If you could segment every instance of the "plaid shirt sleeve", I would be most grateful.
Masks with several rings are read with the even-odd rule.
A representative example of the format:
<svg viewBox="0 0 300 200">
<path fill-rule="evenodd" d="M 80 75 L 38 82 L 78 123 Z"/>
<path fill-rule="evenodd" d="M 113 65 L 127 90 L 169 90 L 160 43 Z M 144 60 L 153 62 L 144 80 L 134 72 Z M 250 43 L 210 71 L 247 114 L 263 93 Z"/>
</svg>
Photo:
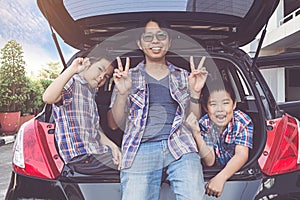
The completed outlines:
<svg viewBox="0 0 300 200">
<path fill-rule="evenodd" d="M 74 78 L 72 77 L 66 84 L 62 90 L 61 93 L 61 100 L 54 104 L 57 106 L 69 105 L 70 101 L 71 102 L 73 95 L 73 90 L 75 82 Z"/>
<path fill-rule="evenodd" d="M 234 130 L 235 128 L 234 132 L 236 133 L 235 144 L 237 144 L 249 147 L 250 148 L 254 147 L 253 146 L 253 123 L 250 117 L 246 114 L 239 110 L 235 111 L 235 121 L 236 119 Z"/>
</svg>

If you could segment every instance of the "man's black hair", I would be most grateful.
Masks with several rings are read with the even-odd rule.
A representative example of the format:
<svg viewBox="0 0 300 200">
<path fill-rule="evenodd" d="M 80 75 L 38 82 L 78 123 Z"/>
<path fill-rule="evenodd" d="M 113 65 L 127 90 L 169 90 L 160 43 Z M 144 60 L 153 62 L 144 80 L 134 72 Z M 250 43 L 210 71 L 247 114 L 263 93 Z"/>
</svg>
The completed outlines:
<svg viewBox="0 0 300 200">
<path fill-rule="evenodd" d="M 146 25 L 148 24 L 146 23 L 153 22 L 157 23 L 162 30 L 166 29 L 169 27 L 164 20 L 159 19 L 155 17 L 151 17 L 151 18 L 142 19 L 139 23 L 137 27 L 138 33 L 136 36 L 137 36 L 136 40 L 140 40 L 141 39 L 141 35 L 144 33 Z M 165 31 L 169 32 L 167 30 Z"/>
</svg>

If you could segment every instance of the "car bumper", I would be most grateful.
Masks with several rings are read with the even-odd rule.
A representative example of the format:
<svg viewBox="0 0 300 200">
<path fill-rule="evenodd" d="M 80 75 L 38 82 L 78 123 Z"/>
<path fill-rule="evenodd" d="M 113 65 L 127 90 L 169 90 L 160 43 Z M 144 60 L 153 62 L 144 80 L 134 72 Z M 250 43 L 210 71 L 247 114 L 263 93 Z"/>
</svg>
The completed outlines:
<svg viewBox="0 0 300 200">
<path fill-rule="evenodd" d="M 55 180 L 38 179 L 38 178 L 29 177 L 12 172 L 11 181 L 6 196 L 6 200 L 19 199 L 52 199 L 67 200 L 71 199 L 74 200 L 92 200 L 96 199 L 101 200 L 121 200 L 120 186 L 120 182 L 96 182 L 95 180 L 92 182 L 82 182 Z M 236 200 L 249 200 L 254 198 L 261 183 L 261 179 L 255 179 L 257 180 L 228 181 L 225 185 L 222 196 L 217 199 L 223 200 L 227 199 Z M 175 199 L 175 195 L 170 188 L 169 184 L 163 182 L 159 200 L 171 200 Z"/>
<path fill-rule="evenodd" d="M 83 199 L 87 200 L 91 199 L 105 200 L 109 199 L 114 200 L 120 199 L 120 183 L 105 183 L 103 182 L 99 183 L 95 182 L 89 183 L 64 182 L 59 180 L 52 180 L 40 179 L 17 174 L 12 171 L 11 181 L 7 191 L 6 198 L 7 200 L 24 199 L 40 199 L 67 200 L 72 199 L 79 200 Z"/>
</svg>

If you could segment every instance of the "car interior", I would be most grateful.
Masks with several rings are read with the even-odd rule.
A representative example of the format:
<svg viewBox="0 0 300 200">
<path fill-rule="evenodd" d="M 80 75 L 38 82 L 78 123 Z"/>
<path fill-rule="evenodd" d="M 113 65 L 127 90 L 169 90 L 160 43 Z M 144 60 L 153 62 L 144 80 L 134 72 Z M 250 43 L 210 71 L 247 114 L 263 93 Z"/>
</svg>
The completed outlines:
<svg viewBox="0 0 300 200">
<path fill-rule="evenodd" d="M 207 69 L 209 72 L 209 76 L 215 76 L 216 80 L 220 74 L 222 78 L 230 82 L 235 90 L 237 99 L 237 109 L 241 110 L 249 115 L 253 121 L 254 125 L 254 148 L 250 152 L 249 161 L 247 165 L 248 166 L 255 161 L 261 152 L 262 145 L 260 145 L 261 141 L 260 132 L 261 134 L 260 127 L 261 125 L 257 122 L 261 121 L 259 118 L 259 113 L 256 104 L 255 98 L 252 92 L 250 87 L 245 78 L 236 66 L 229 60 L 225 59 L 221 57 L 217 58 L 209 58 L 205 61 Z M 111 130 L 108 126 L 106 114 L 109 109 L 110 99 L 113 88 L 112 81 L 108 81 L 111 82 L 104 87 L 99 89 L 96 97 L 96 101 L 98 106 L 98 110 L 100 117 L 100 124 L 104 132 L 117 144 L 121 147 L 122 135 L 122 130 Z M 176 63 L 177 66 L 185 66 L 186 69 L 189 70 L 189 57 L 181 58 L 175 55 L 168 55 L 167 60 L 172 63 Z M 142 61 L 143 57 L 131 57 L 131 66 L 136 66 L 137 63 Z"/>
<path fill-rule="evenodd" d="M 253 145 L 253 149 L 250 150 L 248 162 L 245 165 L 241 170 L 247 170 L 257 164 L 257 158 L 260 156 L 263 149 L 264 140 L 265 140 L 263 133 L 261 121 L 257 104 L 255 97 L 249 84 L 238 66 L 229 59 L 228 59 L 223 56 L 213 55 L 212 54 L 207 56 L 205 63 L 205 65 L 212 79 L 217 79 L 220 77 L 225 80 L 230 82 L 236 94 L 237 100 L 237 109 L 241 110 L 250 116 L 254 124 Z M 107 113 L 109 109 L 111 95 L 113 90 L 113 81 L 111 77 L 103 87 L 99 88 L 95 98 L 98 108 L 100 119 L 100 125 L 104 133 L 119 146 L 121 146 L 122 138 L 123 133 L 121 129 L 113 130 L 108 127 L 107 117 Z M 171 53 L 166 56 L 168 61 L 189 70 L 189 56 L 180 56 Z M 138 52 L 130 52 L 130 62 L 131 66 L 135 66 L 143 60 L 143 56 Z M 87 175 L 81 174 L 68 173 L 69 170 L 66 165 L 63 173 L 65 178 L 70 179 L 84 178 Z M 220 171 L 221 170 L 213 167 L 204 167 L 204 176 L 208 179 Z M 46 122 L 54 123 L 54 122 L 51 116 L 51 106 L 46 106 L 45 118 Z M 116 173 L 112 173 L 110 177 L 106 177 L 103 179 L 117 181 L 120 179 L 116 175 Z M 195 60 L 195 63 L 198 63 L 202 56 L 194 56 Z M 239 180 L 242 176 L 232 176 L 231 180 Z M 124 54 L 121 58 L 124 62 L 128 54 Z"/>
</svg>

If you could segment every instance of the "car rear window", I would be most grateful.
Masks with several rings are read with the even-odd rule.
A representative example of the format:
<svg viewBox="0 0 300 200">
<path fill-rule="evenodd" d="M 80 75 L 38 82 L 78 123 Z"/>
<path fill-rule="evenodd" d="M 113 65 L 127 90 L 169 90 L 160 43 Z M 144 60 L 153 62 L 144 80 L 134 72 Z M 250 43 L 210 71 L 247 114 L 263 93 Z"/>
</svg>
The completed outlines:
<svg viewBox="0 0 300 200">
<path fill-rule="evenodd" d="M 248 12 L 254 1 L 255 0 L 242 0 L 244 1 L 236 0 L 193 0 L 104 0 L 100 1 L 94 0 L 64 0 L 64 4 L 72 18 L 76 20 L 84 18 L 89 17 L 100 15 L 113 14 L 123 13 L 142 12 L 165 12 L 169 11 L 188 12 L 194 12 L 217 13 L 222 14 L 231 15 L 243 18 Z"/>
</svg>

